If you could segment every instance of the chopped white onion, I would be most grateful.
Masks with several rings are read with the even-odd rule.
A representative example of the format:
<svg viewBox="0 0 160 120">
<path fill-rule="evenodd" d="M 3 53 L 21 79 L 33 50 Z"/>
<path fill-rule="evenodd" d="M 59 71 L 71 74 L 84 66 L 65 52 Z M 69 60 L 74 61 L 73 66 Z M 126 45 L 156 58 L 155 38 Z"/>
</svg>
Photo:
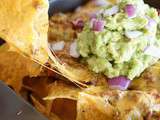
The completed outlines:
<svg viewBox="0 0 160 120">
<path fill-rule="evenodd" d="M 132 39 L 136 38 L 142 35 L 143 33 L 139 31 L 126 31 L 125 34 L 125 36 L 131 39 Z"/>
<path fill-rule="evenodd" d="M 155 46 L 151 45 L 151 46 L 146 47 L 144 51 L 145 54 L 148 55 L 158 58 L 160 58 L 160 48 L 159 48 Z"/>
<path fill-rule="evenodd" d="M 149 43 L 154 43 L 156 38 L 156 37 L 152 35 L 149 35 L 145 36 L 145 39 L 149 41 L 151 42 Z"/>
<path fill-rule="evenodd" d="M 93 0 L 95 4 L 95 5 L 100 6 L 107 6 L 111 4 L 109 1 L 105 0 Z"/>
<path fill-rule="evenodd" d="M 120 8 L 116 5 L 114 6 L 113 7 L 108 9 L 104 11 L 104 15 L 110 16 L 115 14 L 118 13 L 119 9 Z"/>
<path fill-rule="evenodd" d="M 148 19 L 148 25 L 147 23 L 146 28 L 147 30 L 152 32 L 153 29 L 151 28 L 155 28 L 157 24 L 157 22 L 153 19 L 147 17 Z"/>
<path fill-rule="evenodd" d="M 76 58 L 78 58 L 80 55 L 77 50 L 77 41 L 73 41 L 75 42 L 71 43 L 70 48 L 69 54 L 73 57 Z"/>
<path fill-rule="evenodd" d="M 152 111 L 159 111 L 160 109 L 160 104 L 156 104 L 152 106 Z"/>
<path fill-rule="evenodd" d="M 156 21 L 153 19 L 149 19 L 148 24 L 149 27 L 152 27 L 157 25 Z"/>
<path fill-rule="evenodd" d="M 59 41 L 61 42 L 51 43 L 50 45 L 51 49 L 55 51 L 59 51 L 63 50 L 65 43 L 64 41 Z"/>
</svg>

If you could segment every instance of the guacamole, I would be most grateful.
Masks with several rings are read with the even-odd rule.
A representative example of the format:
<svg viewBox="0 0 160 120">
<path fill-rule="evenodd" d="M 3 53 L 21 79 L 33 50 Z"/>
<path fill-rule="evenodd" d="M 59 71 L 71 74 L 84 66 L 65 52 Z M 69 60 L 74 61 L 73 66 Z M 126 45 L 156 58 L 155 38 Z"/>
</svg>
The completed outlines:
<svg viewBox="0 0 160 120">
<path fill-rule="evenodd" d="M 78 36 L 78 50 L 80 54 L 91 70 L 97 73 L 101 73 L 105 75 L 110 78 L 121 76 L 126 76 L 131 80 L 138 76 L 147 68 L 156 62 L 160 58 L 159 54 L 152 53 L 158 50 L 160 51 L 160 38 L 158 33 L 160 33 L 160 29 L 159 24 L 160 22 L 157 10 L 151 7 L 150 7 L 141 0 L 121 0 L 115 5 L 111 5 L 104 7 L 99 11 L 98 10 L 96 18 L 91 18 L 85 25 L 82 31 Z M 150 46 L 153 46 L 155 48 L 153 52 Z"/>
</svg>

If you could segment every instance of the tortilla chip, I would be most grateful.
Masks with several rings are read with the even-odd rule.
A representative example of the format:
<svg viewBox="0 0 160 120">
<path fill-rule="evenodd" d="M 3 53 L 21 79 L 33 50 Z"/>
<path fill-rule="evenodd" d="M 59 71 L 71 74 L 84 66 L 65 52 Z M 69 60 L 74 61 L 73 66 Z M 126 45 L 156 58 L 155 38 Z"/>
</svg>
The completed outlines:
<svg viewBox="0 0 160 120">
<path fill-rule="evenodd" d="M 77 105 L 77 119 L 75 120 L 98 120 L 96 119 L 101 120 L 112 120 L 113 110 L 112 106 L 107 103 L 103 98 L 99 96 L 95 96 L 91 95 L 81 92 L 79 95 L 79 97 Z"/>
<path fill-rule="evenodd" d="M 22 86 L 22 81 L 23 77 L 30 75 L 35 76 L 39 74 L 40 70 L 40 66 L 30 60 L 29 59 L 22 56 L 15 52 L 9 51 L 8 52 L 8 47 L 5 43 L 4 45 L 0 47 L 0 69 L 1 67 L 0 74 L 0 79 L 7 83 L 9 85 L 18 93 Z M 33 71 L 35 72 L 32 72 Z"/>
<path fill-rule="evenodd" d="M 59 81 L 58 81 L 54 82 L 54 83 L 50 85 L 50 90 L 48 96 L 43 99 L 46 100 L 53 100 L 57 98 L 65 98 L 75 100 L 77 100 L 78 96 L 78 94 L 81 90 L 78 88 L 72 85 L 66 84 L 62 81 L 63 82 Z"/>
<path fill-rule="evenodd" d="M 81 65 L 77 66 L 77 68 L 71 65 L 66 65 L 66 68 L 70 71 L 71 71 L 72 74 L 78 76 L 76 79 L 77 81 L 85 83 L 92 81 L 96 78 L 94 78 L 95 76 L 95 74 L 91 74 L 93 73 L 89 70 L 87 69 L 89 68 L 84 67 L 80 66 L 82 67 L 79 66 Z"/>
<path fill-rule="evenodd" d="M 48 0 L 17 0 L 13 2 L 12 0 L 0 0 L 0 37 L 7 41 L 11 47 L 14 47 L 16 51 L 20 51 L 30 56 L 35 59 L 37 59 L 43 63 L 45 63 L 48 59 L 48 54 L 47 54 L 45 49 L 47 48 L 47 41 L 48 21 Z"/>
<path fill-rule="evenodd" d="M 99 96 L 103 94 L 105 93 L 103 92 L 109 89 L 105 87 L 107 86 L 89 86 L 88 88 L 84 89 L 83 90 L 84 93 L 92 95 Z"/>
</svg>

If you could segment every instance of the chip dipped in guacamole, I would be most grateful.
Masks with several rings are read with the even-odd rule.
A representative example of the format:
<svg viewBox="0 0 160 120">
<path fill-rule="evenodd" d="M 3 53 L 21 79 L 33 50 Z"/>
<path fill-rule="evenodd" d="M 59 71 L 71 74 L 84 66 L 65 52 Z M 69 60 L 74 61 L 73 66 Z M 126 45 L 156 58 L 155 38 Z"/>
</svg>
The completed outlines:
<svg viewBox="0 0 160 120">
<path fill-rule="evenodd" d="M 137 77 L 147 68 L 156 62 L 160 57 L 160 38 L 158 34 L 160 30 L 159 25 L 160 21 L 157 10 L 151 7 L 150 7 L 141 0 L 122 0 L 115 5 L 111 5 L 104 7 L 100 10 L 96 12 L 94 16 L 86 23 L 84 28 L 82 32 L 78 36 L 78 50 L 80 54 L 86 62 L 91 70 L 97 73 L 101 73 L 105 75 L 110 78 L 121 76 L 126 76 L 131 80 L 136 77 Z"/>
</svg>

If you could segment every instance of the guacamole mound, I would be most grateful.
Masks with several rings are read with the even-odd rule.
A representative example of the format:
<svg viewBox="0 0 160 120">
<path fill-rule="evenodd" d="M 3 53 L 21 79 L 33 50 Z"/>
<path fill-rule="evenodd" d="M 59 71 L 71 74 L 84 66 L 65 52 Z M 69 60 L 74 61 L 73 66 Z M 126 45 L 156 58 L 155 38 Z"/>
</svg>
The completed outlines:
<svg viewBox="0 0 160 120">
<path fill-rule="evenodd" d="M 127 77 L 131 80 L 138 76 L 147 68 L 153 64 L 158 61 L 159 57 L 153 55 L 146 54 L 145 50 L 146 50 L 148 46 L 155 46 L 160 49 L 160 35 L 157 33 L 160 33 L 160 29 L 159 25 L 160 21 L 157 10 L 151 7 L 150 7 L 141 0 L 122 0 L 115 5 L 112 5 L 104 7 L 97 13 L 97 17 L 93 19 L 106 21 L 103 30 L 97 31 L 92 29 L 91 22 L 92 20 L 88 21 L 85 25 L 82 32 L 78 36 L 78 50 L 80 54 L 86 62 L 91 70 L 97 73 L 101 73 L 105 75 L 110 78 L 116 77 L 121 75 Z M 134 15 L 129 17 L 124 8 L 128 5 L 133 5 L 135 8 Z M 129 12 L 131 11 L 129 7 Z"/>
</svg>

